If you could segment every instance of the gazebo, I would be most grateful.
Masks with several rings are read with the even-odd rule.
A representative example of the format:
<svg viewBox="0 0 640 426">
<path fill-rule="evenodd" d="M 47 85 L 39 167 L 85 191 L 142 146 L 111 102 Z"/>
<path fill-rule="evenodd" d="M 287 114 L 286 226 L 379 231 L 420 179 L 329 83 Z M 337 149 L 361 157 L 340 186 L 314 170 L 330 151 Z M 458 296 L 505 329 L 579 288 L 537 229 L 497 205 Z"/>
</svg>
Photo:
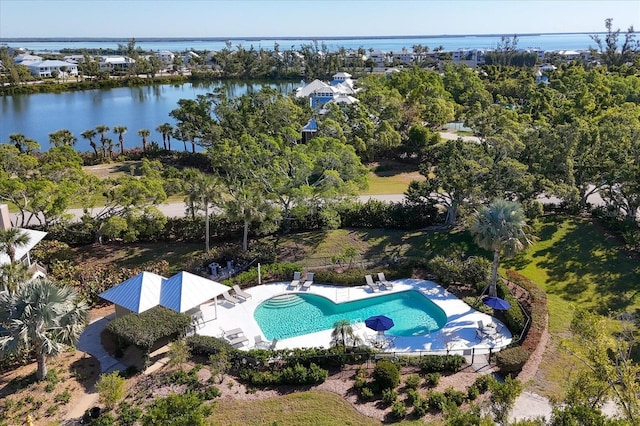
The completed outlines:
<svg viewBox="0 0 640 426">
<path fill-rule="evenodd" d="M 162 283 L 159 304 L 177 312 L 186 312 L 192 315 L 198 311 L 201 304 L 211 299 L 215 299 L 215 310 L 217 318 L 217 297 L 229 290 L 229 287 L 206 278 L 183 271 L 171 277 Z"/>
<path fill-rule="evenodd" d="M 168 280 L 166 278 L 150 272 L 145 271 L 99 294 L 100 297 L 115 304 L 116 317 L 120 317 L 130 313 L 141 313 L 160 304 L 162 283 Z"/>
</svg>

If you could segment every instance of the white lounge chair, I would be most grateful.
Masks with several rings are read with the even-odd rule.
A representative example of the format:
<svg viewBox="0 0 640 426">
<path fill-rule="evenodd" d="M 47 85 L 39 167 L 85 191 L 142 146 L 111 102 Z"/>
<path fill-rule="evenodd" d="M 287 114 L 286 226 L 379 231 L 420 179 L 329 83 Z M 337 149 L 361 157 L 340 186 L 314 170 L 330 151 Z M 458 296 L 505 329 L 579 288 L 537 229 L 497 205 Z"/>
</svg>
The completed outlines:
<svg viewBox="0 0 640 426">
<path fill-rule="evenodd" d="M 373 279 L 372 275 L 366 275 L 365 278 L 366 282 L 366 286 L 370 288 L 374 292 L 378 292 L 380 289 L 378 285 L 373 281 Z"/>
<path fill-rule="evenodd" d="M 301 289 L 306 290 L 308 290 L 313 283 L 314 279 L 314 273 L 308 272 L 305 281 L 302 283 L 301 288 Z"/>
<path fill-rule="evenodd" d="M 268 349 L 273 350 L 277 349 L 276 348 L 277 342 L 278 344 L 278 339 L 273 339 Z"/>
<path fill-rule="evenodd" d="M 250 299 L 252 296 L 252 295 L 242 290 L 238 285 L 234 285 L 233 288 L 235 292 L 236 296 L 238 296 L 246 300 Z"/>
<path fill-rule="evenodd" d="M 233 305 L 240 303 L 240 300 L 232 296 L 227 291 L 223 293 L 222 294 L 222 295 L 225 300 Z"/>
<path fill-rule="evenodd" d="M 262 335 L 256 335 L 254 339 L 254 347 L 257 348 L 265 348 L 269 346 L 270 344 L 270 342 L 262 339 Z"/>
<path fill-rule="evenodd" d="M 293 279 L 289 285 L 288 288 L 293 288 L 293 289 L 297 288 L 300 285 L 301 273 L 297 271 L 293 273 L 295 274 L 294 275 Z"/>
<path fill-rule="evenodd" d="M 245 336 L 238 336 L 238 337 L 228 340 L 228 343 L 234 347 L 237 348 L 244 346 L 245 343 L 249 341 L 249 339 Z"/>
<path fill-rule="evenodd" d="M 379 284 L 385 287 L 385 289 L 391 289 L 393 288 L 393 284 L 387 280 L 384 273 L 382 272 L 380 272 L 376 275 L 378 275 Z"/>
</svg>

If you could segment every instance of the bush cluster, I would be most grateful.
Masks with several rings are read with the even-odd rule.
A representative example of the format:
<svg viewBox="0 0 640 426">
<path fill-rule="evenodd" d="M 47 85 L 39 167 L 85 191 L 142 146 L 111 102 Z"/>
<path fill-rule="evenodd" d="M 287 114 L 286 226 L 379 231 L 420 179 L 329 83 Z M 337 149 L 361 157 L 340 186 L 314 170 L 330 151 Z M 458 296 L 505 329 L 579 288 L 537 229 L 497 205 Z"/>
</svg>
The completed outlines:
<svg viewBox="0 0 640 426">
<path fill-rule="evenodd" d="M 527 361 L 530 355 L 530 352 L 521 346 L 510 347 L 499 352 L 495 356 L 495 361 L 502 374 L 507 375 L 509 374 L 514 375 L 519 373 Z"/>
<path fill-rule="evenodd" d="M 382 360 L 377 362 L 373 372 L 373 377 L 376 387 L 381 390 L 390 389 L 397 387 L 400 381 L 400 374 L 398 366 L 390 361 Z"/>
<path fill-rule="evenodd" d="M 197 335 L 197 334 L 187 338 L 186 342 L 190 350 L 190 353 L 194 355 L 201 355 L 207 357 L 217 354 L 223 350 L 229 353 L 231 353 L 236 350 L 225 340 L 209 336 Z"/>
<path fill-rule="evenodd" d="M 412 272 L 410 266 L 401 266 L 393 269 L 381 268 L 375 268 L 366 270 L 358 269 L 352 269 L 341 272 L 330 270 L 321 270 L 315 271 L 315 275 L 314 280 L 318 282 L 327 283 L 338 286 L 357 286 L 364 285 L 365 281 L 364 276 L 370 274 L 374 276 L 379 272 L 384 272 L 387 279 L 390 280 L 411 276 Z"/>
<path fill-rule="evenodd" d="M 306 385 L 323 383 L 328 378 L 328 371 L 323 369 L 312 363 L 308 368 L 300 364 L 282 369 L 277 371 L 259 371 L 249 368 L 242 369 L 239 373 L 240 378 L 247 383 L 256 386 L 263 386 L 282 385 L 286 384 L 293 385 Z"/>
<path fill-rule="evenodd" d="M 432 273 L 438 277 L 438 281 L 445 287 L 455 283 L 460 283 L 473 286 L 480 291 L 485 287 L 488 282 L 491 264 L 488 260 L 482 257 L 471 256 L 464 261 L 456 257 L 447 257 L 439 255 L 429 261 L 427 266 Z"/>
<path fill-rule="evenodd" d="M 182 334 L 185 328 L 191 324 L 191 319 L 189 315 L 175 312 L 162 306 L 158 306 L 139 314 L 129 314 L 111 321 L 107 326 L 107 330 L 114 335 L 122 348 L 130 345 L 134 345 L 142 349 L 146 352 L 159 340 L 163 338 L 174 338 Z"/>
<path fill-rule="evenodd" d="M 420 368 L 423 373 L 448 372 L 452 372 L 454 373 L 460 370 L 465 363 L 465 358 L 461 355 L 424 355 L 420 361 Z"/>
<path fill-rule="evenodd" d="M 441 222 L 438 210 L 434 205 L 428 204 L 394 203 L 389 203 L 371 199 L 365 203 L 345 203 L 338 206 L 337 209 L 340 216 L 340 220 L 343 227 L 374 228 L 406 230 L 419 229 L 436 224 Z"/>
<path fill-rule="evenodd" d="M 526 323 L 526 319 L 521 309 L 517 299 L 512 295 L 506 285 L 502 282 L 498 280 L 497 291 L 497 296 L 506 300 L 511 305 L 509 309 L 503 312 L 506 325 L 513 335 L 515 341 L 519 338 L 525 330 L 524 330 Z"/>
<path fill-rule="evenodd" d="M 531 321 L 528 330 L 526 330 L 526 336 L 521 343 L 521 346 L 532 353 L 539 345 L 543 333 L 547 326 L 548 316 L 547 298 L 545 293 L 537 284 L 513 270 L 507 270 L 506 274 L 509 281 L 521 287 L 529 293 L 529 303 L 524 306 L 531 318 Z"/>
</svg>

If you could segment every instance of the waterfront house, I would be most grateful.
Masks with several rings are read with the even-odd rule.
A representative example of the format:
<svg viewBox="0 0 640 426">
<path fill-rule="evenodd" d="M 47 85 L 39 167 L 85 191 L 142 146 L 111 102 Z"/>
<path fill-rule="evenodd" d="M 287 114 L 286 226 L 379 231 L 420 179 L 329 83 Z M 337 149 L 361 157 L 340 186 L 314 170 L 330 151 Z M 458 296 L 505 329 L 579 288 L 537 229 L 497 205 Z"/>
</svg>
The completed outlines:
<svg viewBox="0 0 640 426">
<path fill-rule="evenodd" d="M 58 77 L 65 78 L 78 75 L 78 69 L 77 65 L 69 62 L 57 60 L 44 60 L 44 61 L 24 63 L 23 65 L 27 67 L 32 75 L 39 77 L 48 78 L 53 77 L 56 72 Z"/>
<path fill-rule="evenodd" d="M 40 62 L 44 59 L 40 56 L 23 53 L 25 54 L 20 54 L 16 55 L 14 59 L 14 63 L 17 65 L 27 65 L 30 63 Z"/>
<path fill-rule="evenodd" d="M 134 59 L 124 56 L 108 56 L 104 57 L 100 57 L 99 67 L 101 71 L 107 71 L 111 72 L 116 71 L 126 71 L 133 67 L 136 61 Z"/>
<path fill-rule="evenodd" d="M 167 50 L 164 50 L 157 52 L 154 54 L 156 58 L 160 61 L 165 64 L 172 64 L 175 56 L 173 52 Z"/>
</svg>

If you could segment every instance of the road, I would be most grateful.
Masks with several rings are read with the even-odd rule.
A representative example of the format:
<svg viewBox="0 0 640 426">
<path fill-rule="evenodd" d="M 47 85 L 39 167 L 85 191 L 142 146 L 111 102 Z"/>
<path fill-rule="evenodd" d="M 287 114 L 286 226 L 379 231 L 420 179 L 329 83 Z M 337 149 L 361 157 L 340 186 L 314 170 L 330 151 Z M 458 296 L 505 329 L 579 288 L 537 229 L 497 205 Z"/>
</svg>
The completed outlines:
<svg viewBox="0 0 640 426">
<path fill-rule="evenodd" d="M 157 205 L 158 209 L 167 217 L 185 217 L 186 205 L 182 202 L 178 202 L 176 203 L 168 203 Z M 360 201 L 365 202 L 371 199 L 387 202 L 400 202 L 404 201 L 404 194 L 388 194 L 384 195 L 365 195 L 357 197 Z M 551 197 L 539 196 L 538 200 L 544 204 L 559 204 L 562 200 L 556 197 Z M 587 200 L 594 206 L 604 205 L 605 204 L 601 197 L 597 194 L 593 194 Z M 73 215 L 75 219 L 79 219 L 83 213 L 82 209 L 71 209 L 67 212 Z M 12 223 L 16 224 L 17 214 L 10 214 Z M 30 224 L 34 225 L 38 222 L 34 219 Z M 97 212 L 101 209 L 97 208 L 93 212 Z"/>
</svg>

